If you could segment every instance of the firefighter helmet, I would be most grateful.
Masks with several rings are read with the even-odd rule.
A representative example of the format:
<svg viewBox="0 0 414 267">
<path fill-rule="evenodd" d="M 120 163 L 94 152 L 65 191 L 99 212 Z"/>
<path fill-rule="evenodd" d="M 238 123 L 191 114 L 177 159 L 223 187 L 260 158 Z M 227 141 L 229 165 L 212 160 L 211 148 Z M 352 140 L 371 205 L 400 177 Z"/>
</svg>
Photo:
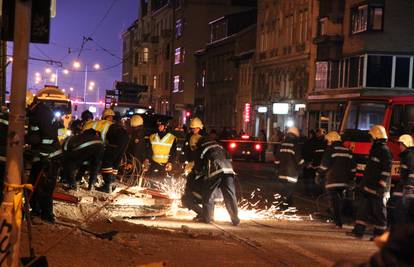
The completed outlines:
<svg viewBox="0 0 414 267">
<path fill-rule="evenodd" d="M 131 118 L 130 123 L 131 127 L 138 127 L 142 125 L 143 125 L 143 118 L 139 115 L 133 115 Z"/>
<path fill-rule="evenodd" d="M 190 128 L 198 128 L 202 129 L 203 128 L 203 124 L 201 120 L 202 119 L 200 119 L 197 117 L 196 117 L 192 119 L 190 123 Z"/>
<path fill-rule="evenodd" d="M 289 135 L 289 133 L 297 137 L 301 136 L 300 135 L 298 128 L 294 127 L 290 127 L 287 132 Z"/>
<path fill-rule="evenodd" d="M 105 109 L 103 112 L 102 119 L 106 119 L 106 117 L 111 116 L 115 116 L 115 112 L 111 109 L 107 108 L 109 109 Z"/>
<path fill-rule="evenodd" d="M 339 132 L 333 131 L 329 132 L 329 133 L 325 135 L 325 139 L 327 140 L 328 144 L 332 144 L 332 143 L 337 141 L 341 141 L 341 136 L 337 133 Z"/>
<path fill-rule="evenodd" d="M 386 139 L 388 138 L 387 135 L 385 128 L 381 125 L 373 125 L 369 131 L 370 136 L 371 135 L 374 140 L 381 139 Z"/>
<path fill-rule="evenodd" d="M 35 97 L 33 93 L 31 91 L 27 91 L 26 94 L 26 107 L 30 106 L 33 102 Z"/>
<path fill-rule="evenodd" d="M 413 141 L 413 139 L 411 135 L 406 134 L 399 136 L 398 142 L 403 144 L 405 147 L 410 148 L 408 147 L 412 147 L 414 146 Z"/>
</svg>

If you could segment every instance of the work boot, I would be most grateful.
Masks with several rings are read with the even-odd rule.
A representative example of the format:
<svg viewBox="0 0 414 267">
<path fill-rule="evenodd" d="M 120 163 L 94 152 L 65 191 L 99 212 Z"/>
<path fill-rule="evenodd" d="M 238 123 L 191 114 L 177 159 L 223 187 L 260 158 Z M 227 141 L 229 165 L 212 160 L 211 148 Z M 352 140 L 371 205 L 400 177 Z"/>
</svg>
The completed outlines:
<svg viewBox="0 0 414 267">
<path fill-rule="evenodd" d="M 240 224 L 240 220 L 237 216 L 236 218 L 233 218 L 231 219 L 233 227 L 234 226 L 238 226 Z"/>
<path fill-rule="evenodd" d="M 93 191 L 95 188 L 94 184 L 89 184 L 87 188 L 88 191 Z"/>
</svg>

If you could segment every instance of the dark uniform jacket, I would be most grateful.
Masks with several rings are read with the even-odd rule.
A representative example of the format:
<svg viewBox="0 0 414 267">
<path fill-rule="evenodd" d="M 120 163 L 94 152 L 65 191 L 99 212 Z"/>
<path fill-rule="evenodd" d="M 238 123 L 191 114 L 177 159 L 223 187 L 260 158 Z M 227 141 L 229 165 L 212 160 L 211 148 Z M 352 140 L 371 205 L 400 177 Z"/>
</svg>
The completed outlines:
<svg viewBox="0 0 414 267">
<path fill-rule="evenodd" d="M 304 161 L 301 154 L 301 150 L 297 142 L 297 138 L 290 134 L 288 134 L 285 140 L 281 145 L 279 149 L 277 150 L 275 155 L 276 159 L 275 161 L 276 167 L 277 178 L 292 183 L 296 183 L 298 179 Z"/>
<path fill-rule="evenodd" d="M 311 143 L 311 149 L 312 147 L 311 155 L 311 159 L 310 161 L 313 167 L 318 167 L 320 164 L 327 145 L 323 137 L 321 138 L 314 138 Z"/>
<path fill-rule="evenodd" d="M 325 152 L 323 155 L 321 163 L 317 170 L 320 176 L 322 177 L 324 176 L 326 180 L 325 184 L 325 188 L 336 188 L 347 187 L 350 183 L 354 179 L 356 171 L 356 163 L 354 159 L 351 151 L 343 146 L 342 142 L 334 142 L 329 146 L 327 147 Z"/>
<path fill-rule="evenodd" d="M 218 178 L 220 174 L 235 174 L 231 161 L 227 152 L 216 140 L 211 140 L 204 138 L 199 141 L 200 143 L 197 150 L 198 152 L 198 156 L 195 161 L 194 169 L 197 175 L 203 175 L 207 179 L 213 179 Z"/>
<path fill-rule="evenodd" d="M 76 135 L 70 136 L 64 141 L 63 146 L 63 151 L 77 151 L 96 144 L 103 145 L 103 142 L 98 132 L 92 129 L 88 129 Z"/>
<path fill-rule="evenodd" d="M 402 196 L 404 191 L 411 193 L 414 193 L 414 148 L 407 148 L 404 152 L 400 153 L 400 180 L 395 189 L 393 195 L 398 196 Z M 413 199 L 414 198 L 414 194 L 412 194 Z"/>
<path fill-rule="evenodd" d="M 147 156 L 146 157 L 147 149 L 147 148 L 145 140 L 145 131 L 144 127 L 140 126 L 141 127 L 132 128 L 130 134 L 130 141 L 128 147 L 127 152 L 137 159 L 142 163 Z"/>
<path fill-rule="evenodd" d="M 362 182 L 361 181 L 362 190 L 369 193 L 380 196 L 383 196 L 390 191 L 391 175 L 392 155 L 387 145 L 385 140 L 375 140 L 370 151 L 369 157 L 367 161 L 366 168 L 364 172 L 364 176 Z"/>
</svg>

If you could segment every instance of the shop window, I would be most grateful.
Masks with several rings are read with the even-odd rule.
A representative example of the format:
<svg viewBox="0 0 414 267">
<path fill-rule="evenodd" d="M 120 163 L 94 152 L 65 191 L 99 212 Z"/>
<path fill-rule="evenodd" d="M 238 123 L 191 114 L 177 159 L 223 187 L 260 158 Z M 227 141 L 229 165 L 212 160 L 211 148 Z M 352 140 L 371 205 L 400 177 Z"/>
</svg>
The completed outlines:
<svg viewBox="0 0 414 267">
<path fill-rule="evenodd" d="M 391 87 L 392 65 L 392 56 L 386 56 L 368 55 L 367 78 L 367 87 Z"/>
<path fill-rule="evenodd" d="M 397 57 L 396 60 L 395 79 L 395 87 L 403 87 L 408 88 L 409 86 L 409 80 L 410 58 L 408 57 Z"/>
</svg>

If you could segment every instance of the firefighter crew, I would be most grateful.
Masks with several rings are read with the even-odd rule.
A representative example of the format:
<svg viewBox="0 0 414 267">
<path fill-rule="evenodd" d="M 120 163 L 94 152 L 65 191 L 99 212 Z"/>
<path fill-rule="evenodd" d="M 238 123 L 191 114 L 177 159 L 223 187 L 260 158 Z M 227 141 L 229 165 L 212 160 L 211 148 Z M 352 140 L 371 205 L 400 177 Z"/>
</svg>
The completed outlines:
<svg viewBox="0 0 414 267">
<path fill-rule="evenodd" d="M 89 170 L 89 177 L 88 190 L 92 190 L 96 181 L 98 171 L 100 170 L 102 159 L 104 152 L 104 145 L 99 135 L 99 133 L 92 129 L 88 129 L 79 134 L 71 136 L 64 141 L 63 148 L 63 165 L 62 180 L 68 183 L 68 189 L 77 189 L 77 184 L 74 176 L 77 169 L 83 174 L 85 170 Z"/>
<path fill-rule="evenodd" d="M 394 204 L 394 218 L 393 225 L 408 224 L 414 224 L 414 144 L 413 139 L 411 135 L 406 134 L 401 136 L 398 141 L 400 145 L 400 179 L 394 191 L 392 196 Z"/>
<path fill-rule="evenodd" d="M 63 142 L 66 138 L 72 134 L 72 132 L 69 127 L 70 124 L 72 120 L 72 118 L 70 114 L 64 114 L 58 123 L 59 126 L 58 131 L 58 139 L 61 144 L 63 144 Z"/>
<path fill-rule="evenodd" d="M 6 165 L 6 158 L 7 154 L 6 152 L 7 148 L 7 144 L 8 124 L 9 124 L 8 117 L 8 113 L 5 111 L 0 111 L 0 204 L 2 203 L 3 199 L 3 193 L 4 181 Z"/>
<path fill-rule="evenodd" d="M 145 134 L 146 134 L 144 126 L 144 122 L 143 118 L 139 115 L 136 114 L 131 117 L 130 122 L 130 127 L 129 131 L 130 135 L 130 141 L 128 147 L 127 152 L 135 158 L 142 164 L 147 157 L 146 158 L 146 153 L 147 147 L 146 149 Z"/>
<path fill-rule="evenodd" d="M 150 148 L 148 151 L 147 156 L 151 159 L 149 171 L 152 174 L 156 172 L 163 171 L 170 172 L 172 169 L 172 161 L 174 160 L 176 152 L 176 137 L 171 133 L 167 131 L 168 123 L 169 122 L 160 120 L 157 122 L 158 126 L 157 132 L 149 136 Z M 148 163 L 148 160 L 145 161 Z"/>
<path fill-rule="evenodd" d="M 104 184 L 99 190 L 108 193 L 112 193 L 112 184 L 115 180 L 118 173 L 118 169 L 121 162 L 123 156 L 128 146 L 129 142 L 129 135 L 127 131 L 123 126 L 121 121 L 119 117 L 115 117 L 115 113 L 111 112 L 104 112 L 104 119 L 114 120 L 114 122 L 109 128 L 105 136 L 104 137 L 106 141 L 105 146 L 104 156 L 103 156 L 101 172 L 103 176 Z M 108 119 L 107 114 L 113 114 Z"/>
<path fill-rule="evenodd" d="M 52 196 L 56 184 L 58 173 L 59 160 L 62 153 L 57 135 L 57 128 L 54 122 L 54 115 L 52 110 L 43 102 L 37 101 L 36 97 L 27 97 L 29 124 L 27 143 L 31 145 L 31 149 L 34 155 L 29 181 L 36 187 L 31 199 L 31 203 L 33 215 L 40 215 L 42 220 L 52 223 L 54 222 L 53 205 L 53 200 Z"/>
<path fill-rule="evenodd" d="M 362 238 L 366 227 L 369 223 L 374 225 L 374 237 L 383 234 L 387 227 L 387 215 L 386 202 L 390 192 L 392 155 L 386 143 L 387 139 L 387 134 L 385 128 L 381 125 L 374 125 L 369 132 L 373 139 L 373 144 L 371 148 L 364 173 L 364 176 L 360 184 L 360 188 L 362 192 L 355 223 L 353 230 L 347 234 L 358 238 Z"/>
<path fill-rule="evenodd" d="M 342 216 L 343 196 L 344 192 L 352 183 L 354 179 L 356 171 L 356 164 L 351 151 L 347 148 L 345 148 L 341 140 L 341 136 L 337 132 L 333 131 L 324 136 L 328 145 L 322 158 L 321 163 L 317 170 L 317 177 L 324 178 L 325 187 L 331 198 L 331 203 L 334 217 L 334 221 L 337 228 L 342 228 Z"/>
<path fill-rule="evenodd" d="M 185 172 L 188 174 L 184 193 L 181 200 L 184 207 L 194 211 L 198 215 L 193 219 L 197 220 L 202 219 L 202 208 L 199 206 L 202 202 L 202 189 L 204 180 L 202 175 L 197 175 L 193 169 L 194 163 L 197 157 L 197 146 L 198 142 L 202 136 L 201 132 L 203 128 L 203 123 L 198 117 L 194 117 L 190 122 L 189 126 L 192 132 L 188 137 L 184 145 L 184 156 L 186 165 L 185 166 Z"/>
<path fill-rule="evenodd" d="M 303 163 L 304 163 L 298 143 L 299 135 L 299 131 L 296 127 L 292 127 L 288 129 L 286 137 L 284 142 L 280 146 L 275 155 L 275 162 L 276 178 L 283 183 L 282 196 L 283 202 L 281 208 L 284 209 L 292 204 L 292 198 L 296 183 L 300 174 Z"/>
<path fill-rule="evenodd" d="M 214 193 L 218 188 L 222 192 L 226 208 L 230 216 L 232 224 L 235 226 L 239 225 L 240 221 L 238 215 L 238 211 L 235 187 L 235 173 L 233 169 L 231 161 L 227 152 L 217 141 L 203 137 L 199 140 L 198 145 L 199 153 L 194 165 L 195 173 L 203 175 L 205 178 L 202 195 L 203 217 L 202 222 L 209 223 L 213 221 L 214 217 Z"/>
</svg>

